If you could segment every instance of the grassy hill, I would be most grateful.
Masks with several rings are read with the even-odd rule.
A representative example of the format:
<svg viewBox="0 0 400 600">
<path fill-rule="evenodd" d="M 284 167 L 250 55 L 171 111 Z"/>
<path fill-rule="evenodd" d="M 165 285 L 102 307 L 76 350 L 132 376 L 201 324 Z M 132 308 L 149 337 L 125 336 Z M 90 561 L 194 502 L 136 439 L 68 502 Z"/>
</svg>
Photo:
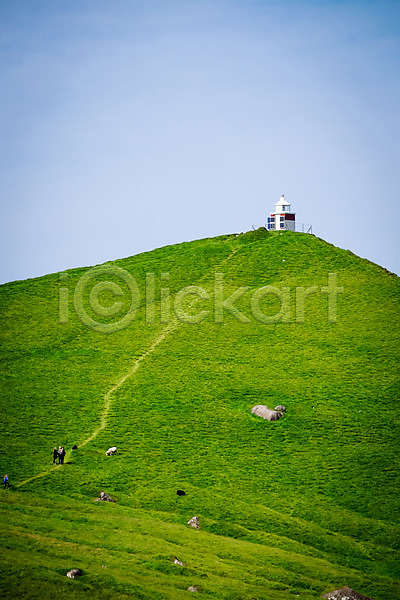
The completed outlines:
<svg viewBox="0 0 400 600">
<path fill-rule="evenodd" d="M 103 265 L 96 270 L 80 269 L 0 286 L 1 334 L 1 404 L 0 473 L 9 475 L 11 490 L 0 490 L 1 530 L 0 595 L 5 598 L 184 599 L 191 585 L 198 586 L 200 597 L 239 600 L 310 600 L 345 584 L 377 600 L 400 598 L 399 552 L 400 515 L 399 482 L 399 278 L 378 266 L 310 235 L 261 230 L 171 246 Z M 270 423 L 250 413 L 255 404 L 286 405 L 287 411 L 283 419 Z M 68 450 L 64 466 L 52 466 L 52 447 L 62 445 Z M 83 571 L 81 579 L 69 580 L 64 574 L 75 566 Z M 117 502 L 94 502 L 102 489 Z M 196 514 L 202 528 L 192 530 L 186 522 Z M 118 454 L 107 458 L 105 451 L 116 444 Z M 343 290 L 328 293 L 329 282 Z M 173 564 L 175 555 L 185 566 Z"/>
</svg>

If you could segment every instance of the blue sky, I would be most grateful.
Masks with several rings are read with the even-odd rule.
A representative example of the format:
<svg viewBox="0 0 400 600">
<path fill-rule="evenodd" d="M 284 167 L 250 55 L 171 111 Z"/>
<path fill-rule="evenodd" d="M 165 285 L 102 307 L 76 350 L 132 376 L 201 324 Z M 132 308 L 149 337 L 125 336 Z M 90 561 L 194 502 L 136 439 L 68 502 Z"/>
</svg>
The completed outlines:
<svg viewBox="0 0 400 600">
<path fill-rule="evenodd" d="M 232 232 L 240 232 L 262 225 L 281 194 L 285 194 L 300 222 L 312 223 L 314 234 L 400 274 L 398 245 L 399 209 L 400 3 L 385 1 L 271 1 L 267 0 L 159 1 L 35 1 L 2 0 L 0 4 L 1 95 L 0 114 L 1 282 L 33 277 L 74 267 L 92 265 L 174 243 Z"/>
</svg>

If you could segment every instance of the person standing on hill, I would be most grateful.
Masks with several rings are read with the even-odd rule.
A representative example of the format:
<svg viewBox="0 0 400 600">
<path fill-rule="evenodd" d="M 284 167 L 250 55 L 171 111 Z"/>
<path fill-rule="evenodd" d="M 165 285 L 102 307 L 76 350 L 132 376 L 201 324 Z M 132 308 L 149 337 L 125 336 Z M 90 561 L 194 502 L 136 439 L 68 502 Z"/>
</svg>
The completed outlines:
<svg viewBox="0 0 400 600">
<path fill-rule="evenodd" d="M 8 478 L 8 477 L 7 473 L 4 477 L 2 484 L 3 486 L 4 484 L 4 489 L 9 488 L 10 486 Z"/>
<path fill-rule="evenodd" d="M 59 462 L 59 464 L 63 465 L 64 463 L 64 458 L 66 453 L 64 447 L 62 447 L 60 446 L 58 450 Z"/>
<path fill-rule="evenodd" d="M 56 465 L 58 455 L 58 451 L 57 447 L 54 447 L 53 452 L 53 464 Z"/>
</svg>

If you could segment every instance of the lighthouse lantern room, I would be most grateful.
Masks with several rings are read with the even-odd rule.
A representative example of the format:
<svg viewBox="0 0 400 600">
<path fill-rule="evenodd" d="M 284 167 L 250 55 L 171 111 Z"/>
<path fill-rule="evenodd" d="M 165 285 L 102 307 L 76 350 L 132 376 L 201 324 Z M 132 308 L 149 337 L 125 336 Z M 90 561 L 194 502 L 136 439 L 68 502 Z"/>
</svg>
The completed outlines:
<svg viewBox="0 0 400 600">
<path fill-rule="evenodd" d="M 295 231 L 295 213 L 291 212 L 291 206 L 285 199 L 283 194 L 275 205 L 275 212 L 270 214 L 267 220 L 266 226 L 267 230 L 288 230 Z"/>
</svg>

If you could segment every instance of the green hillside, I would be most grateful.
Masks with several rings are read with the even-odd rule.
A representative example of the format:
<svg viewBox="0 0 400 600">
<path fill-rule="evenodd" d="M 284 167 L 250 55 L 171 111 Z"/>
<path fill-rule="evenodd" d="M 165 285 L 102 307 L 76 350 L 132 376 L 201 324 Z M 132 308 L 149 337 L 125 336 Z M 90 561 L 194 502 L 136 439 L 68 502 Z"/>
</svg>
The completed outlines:
<svg viewBox="0 0 400 600">
<path fill-rule="evenodd" d="M 232 600 L 309 600 L 346 585 L 375 600 L 400 599 L 399 546 L 400 535 L 399 452 L 399 278 L 378 266 L 311 235 L 261 230 L 180 244 L 109 263 L 94 270 L 80 269 L 0 286 L 1 334 L 1 420 L 0 475 L 8 474 L 12 487 L 0 492 L 1 530 L 1 598 L 179 600 L 190 596 L 189 586 L 197 586 L 199 597 Z M 250 413 L 256 404 L 286 405 L 284 418 L 270 423 Z M 53 447 L 63 445 L 68 450 L 64 465 L 52 466 Z M 70 568 L 80 568 L 84 575 L 73 581 L 65 576 Z M 104 490 L 117 502 L 94 502 Z M 201 529 L 190 528 L 186 521 L 198 515 Z M 118 446 L 117 455 L 105 456 L 107 448 Z M 174 564 L 175 556 L 185 565 Z"/>
</svg>

